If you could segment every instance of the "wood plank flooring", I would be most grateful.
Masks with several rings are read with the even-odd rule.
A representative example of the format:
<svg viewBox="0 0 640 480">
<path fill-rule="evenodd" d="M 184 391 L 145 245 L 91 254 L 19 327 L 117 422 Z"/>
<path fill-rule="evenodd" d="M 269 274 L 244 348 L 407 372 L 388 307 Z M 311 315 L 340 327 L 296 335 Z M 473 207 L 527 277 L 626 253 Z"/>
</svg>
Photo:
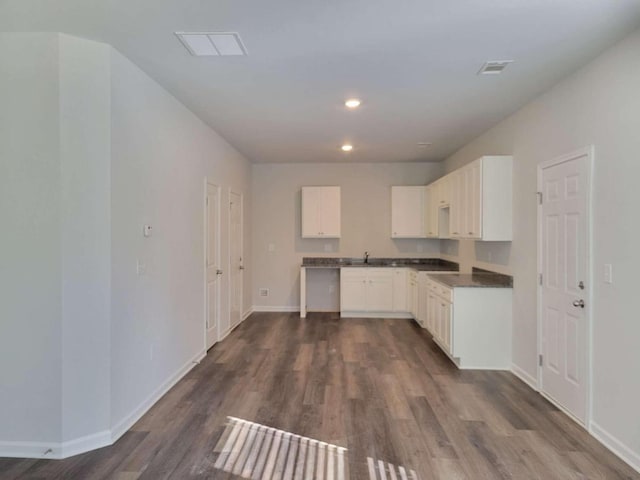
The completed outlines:
<svg viewBox="0 0 640 480">
<path fill-rule="evenodd" d="M 387 465 L 387 478 L 399 478 L 400 473 L 414 471 L 420 479 L 640 479 L 640 475 L 618 459 L 564 415 L 509 372 L 458 371 L 419 326 L 408 320 L 339 319 L 336 314 L 311 314 L 304 320 L 296 314 L 254 314 L 211 350 L 206 357 L 113 446 L 60 461 L 50 460 L 0 459 L 0 479 L 217 479 L 249 478 L 249 468 L 233 467 L 236 475 L 215 467 L 229 431 L 229 416 L 345 448 L 347 479 L 370 479 L 370 466 Z M 294 454 L 272 466 L 277 478 L 301 478 L 293 460 L 302 458 Z M 303 441 L 298 441 L 296 451 L 303 451 Z"/>
</svg>

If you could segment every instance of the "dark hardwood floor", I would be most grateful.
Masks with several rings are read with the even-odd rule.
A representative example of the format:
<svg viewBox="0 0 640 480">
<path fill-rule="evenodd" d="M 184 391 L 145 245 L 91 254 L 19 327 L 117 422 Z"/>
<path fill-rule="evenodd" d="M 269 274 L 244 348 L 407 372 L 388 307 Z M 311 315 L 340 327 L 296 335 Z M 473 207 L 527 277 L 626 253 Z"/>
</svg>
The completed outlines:
<svg viewBox="0 0 640 480">
<path fill-rule="evenodd" d="M 243 478 L 260 462 L 258 439 L 279 429 L 290 448 L 288 454 L 274 455 L 273 478 L 312 478 L 295 466 L 312 448 L 297 435 L 346 448 L 344 456 L 346 479 L 370 479 L 369 466 L 381 461 L 399 468 L 386 470 L 387 479 L 400 479 L 404 471 L 410 479 L 412 469 L 421 480 L 434 479 L 640 479 L 640 475 L 614 456 L 567 417 L 509 372 L 458 371 L 433 343 L 426 332 L 412 322 L 404 320 L 338 319 L 336 314 L 310 314 L 306 320 L 294 314 L 254 314 L 222 342 L 113 446 L 64 460 L 0 459 L 0 479 L 136 479 Z M 243 438 L 247 450 L 231 452 L 226 448 L 236 438 Z M 255 422 L 257 430 L 238 430 L 237 422 L 229 417 Z M 223 471 L 225 463 L 234 467 L 236 474 Z"/>
</svg>

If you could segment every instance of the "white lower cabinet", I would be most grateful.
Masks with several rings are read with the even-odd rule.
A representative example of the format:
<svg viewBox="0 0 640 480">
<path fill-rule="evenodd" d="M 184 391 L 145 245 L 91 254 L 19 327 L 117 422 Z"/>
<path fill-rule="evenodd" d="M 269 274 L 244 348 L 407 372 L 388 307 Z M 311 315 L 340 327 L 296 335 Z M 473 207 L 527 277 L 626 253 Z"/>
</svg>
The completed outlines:
<svg viewBox="0 0 640 480">
<path fill-rule="evenodd" d="M 418 287 L 418 275 L 416 271 L 410 270 L 408 274 L 408 296 L 407 294 L 409 311 L 414 319 L 418 317 L 419 296 Z"/>
<path fill-rule="evenodd" d="M 348 317 L 361 316 L 359 317 L 414 318 L 423 328 L 427 328 L 428 312 L 427 286 L 428 282 L 428 273 L 434 272 L 419 272 L 410 268 L 343 267 L 340 274 L 340 304 L 341 316 Z"/>
<path fill-rule="evenodd" d="M 394 308 L 394 269 L 382 268 L 341 268 L 340 283 L 341 312 L 387 312 L 393 312 Z"/>
<path fill-rule="evenodd" d="M 427 282 L 427 308 L 426 327 L 433 336 L 434 340 L 459 368 L 508 370 L 510 368 L 511 344 L 512 288 L 478 288 L 468 287 L 450 288 L 430 278 Z"/>
<path fill-rule="evenodd" d="M 393 271 L 393 310 L 396 312 L 404 312 L 408 311 L 407 305 L 408 305 L 407 299 L 408 281 L 407 276 L 409 271 L 405 268 L 395 268 Z"/>
</svg>

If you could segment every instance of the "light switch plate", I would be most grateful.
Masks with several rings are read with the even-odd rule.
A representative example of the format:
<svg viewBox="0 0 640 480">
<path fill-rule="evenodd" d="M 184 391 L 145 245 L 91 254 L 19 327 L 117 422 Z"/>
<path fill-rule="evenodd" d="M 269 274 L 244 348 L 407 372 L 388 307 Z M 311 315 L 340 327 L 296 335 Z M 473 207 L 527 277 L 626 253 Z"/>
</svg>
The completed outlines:
<svg viewBox="0 0 640 480">
<path fill-rule="evenodd" d="M 613 282 L 612 275 L 612 265 L 610 264 L 605 264 L 604 267 L 604 282 L 610 284 L 614 283 Z"/>
<path fill-rule="evenodd" d="M 146 264 L 140 260 L 137 260 L 136 267 L 136 271 L 139 276 L 147 274 L 146 273 Z"/>
<path fill-rule="evenodd" d="M 270 252 L 274 252 L 275 250 L 275 244 L 273 243 L 269 243 L 268 246 L 268 251 Z"/>
</svg>

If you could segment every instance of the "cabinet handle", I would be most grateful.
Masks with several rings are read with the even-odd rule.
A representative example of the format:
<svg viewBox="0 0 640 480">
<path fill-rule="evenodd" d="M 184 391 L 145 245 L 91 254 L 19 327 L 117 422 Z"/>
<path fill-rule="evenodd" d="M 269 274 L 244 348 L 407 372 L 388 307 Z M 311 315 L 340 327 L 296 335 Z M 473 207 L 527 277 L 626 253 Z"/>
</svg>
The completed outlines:
<svg viewBox="0 0 640 480">
<path fill-rule="evenodd" d="M 452 234 L 457 235 L 460 233 L 458 232 L 452 232 Z"/>
</svg>

